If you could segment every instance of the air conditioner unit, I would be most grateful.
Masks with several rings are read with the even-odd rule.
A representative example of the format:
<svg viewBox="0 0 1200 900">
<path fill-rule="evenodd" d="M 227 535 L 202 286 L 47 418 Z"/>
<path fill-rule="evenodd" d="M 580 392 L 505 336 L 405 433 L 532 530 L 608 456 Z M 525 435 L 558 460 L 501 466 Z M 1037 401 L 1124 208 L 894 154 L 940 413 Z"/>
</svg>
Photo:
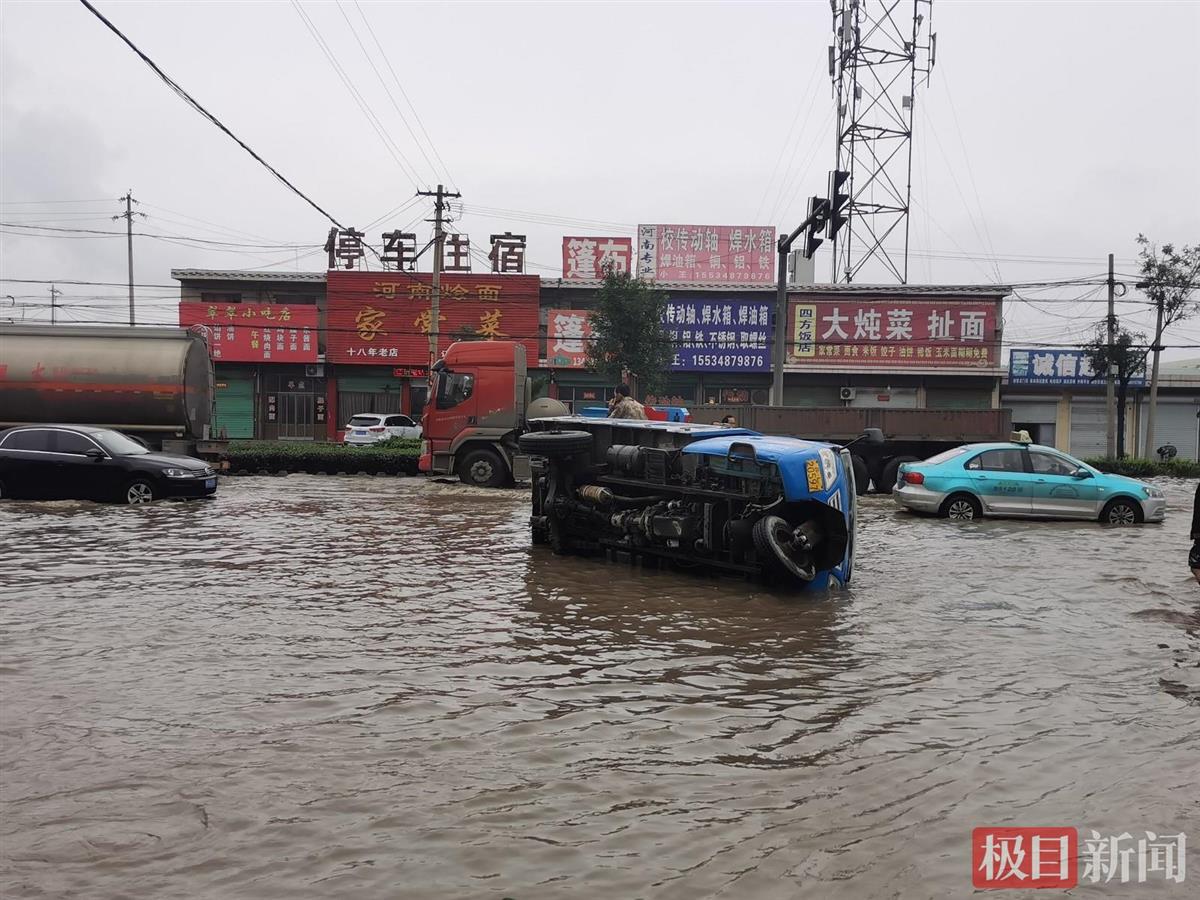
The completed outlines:
<svg viewBox="0 0 1200 900">
<path fill-rule="evenodd" d="M 765 389 L 756 389 L 751 391 L 751 402 L 755 405 L 769 405 L 769 392 Z"/>
<path fill-rule="evenodd" d="M 324 366 L 321 364 L 306 364 L 305 369 L 306 377 L 311 377 L 315 378 L 324 377 Z"/>
<path fill-rule="evenodd" d="M 856 389 L 852 387 L 841 387 L 839 390 L 839 396 L 842 401 L 851 401 L 855 399 L 856 395 Z"/>
</svg>

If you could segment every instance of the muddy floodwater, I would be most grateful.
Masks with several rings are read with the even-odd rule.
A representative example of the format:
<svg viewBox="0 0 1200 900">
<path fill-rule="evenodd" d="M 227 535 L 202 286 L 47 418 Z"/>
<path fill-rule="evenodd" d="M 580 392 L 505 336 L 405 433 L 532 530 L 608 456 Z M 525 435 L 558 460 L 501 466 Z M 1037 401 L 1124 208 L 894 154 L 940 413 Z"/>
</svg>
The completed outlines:
<svg viewBox="0 0 1200 900">
<path fill-rule="evenodd" d="M 103 898 L 629 898 L 962 897 L 971 894 L 970 829 L 982 825 L 1060 825 L 1119 832 L 1189 833 L 1188 882 L 1079 887 L 1078 896 L 1195 896 L 1200 864 L 1200 590 L 1185 570 L 1193 484 L 1169 482 L 1167 524 L 1119 530 L 1084 524 L 989 521 L 966 525 L 912 517 L 878 496 L 864 502 L 853 590 L 821 595 L 780 595 L 737 581 L 555 556 L 528 543 L 526 492 L 478 490 L 416 479 L 292 477 L 224 479 L 215 502 L 125 508 L 73 503 L 0 503 L 0 896 Z"/>
</svg>

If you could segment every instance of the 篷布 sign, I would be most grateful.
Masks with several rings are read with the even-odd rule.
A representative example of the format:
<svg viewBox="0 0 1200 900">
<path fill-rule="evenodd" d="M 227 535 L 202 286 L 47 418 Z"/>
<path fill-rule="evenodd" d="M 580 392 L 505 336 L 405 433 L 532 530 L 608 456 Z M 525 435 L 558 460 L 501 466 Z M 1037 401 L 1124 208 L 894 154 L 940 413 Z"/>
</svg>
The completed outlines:
<svg viewBox="0 0 1200 900">
<path fill-rule="evenodd" d="M 546 365 L 555 368 L 583 368 L 586 364 L 587 346 L 592 334 L 590 318 L 590 312 L 586 310 L 550 309 L 547 313 Z"/>
<path fill-rule="evenodd" d="M 1009 384 L 1065 386 L 1101 387 L 1106 384 L 1104 373 L 1095 373 L 1088 356 L 1082 349 L 1014 349 L 1010 351 L 1009 368 Z M 1142 370 L 1128 381 L 1131 386 L 1145 386 L 1144 365 Z"/>
<path fill-rule="evenodd" d="M 775 282 L 775 227 L 769 226 L 639 225 L 637 248 L 639 277 L 661 281 L 732 284 L 761 284 Z"/>
<path fill-rule="evenodd" d="M 998 357 L 997 309 L 995 304 L 903 299 L 868 302 L 824 301 L 792 301 L 790 305 L 790 337 L 787 356 L 789 363 L 804 365 L 858 365 L 868 367 L 994 368 Z"/>
<path fill-rule="evenodd" d="M 609 266 L 617 274 L 632 272 L 633 240 L 627 237 L 564 237 L 562 247 L 564 280 L 603 279 L 605 270 Z"/>
<path fill-rule="evenodd" d="M 206 336 L 213 361 L 232 362 L 315 362 L 318 357 L 318 311 L 316 305 L 280 304 L 183 302 L 178 305 L 180 326 L 196 328 Z"/>
</svg>

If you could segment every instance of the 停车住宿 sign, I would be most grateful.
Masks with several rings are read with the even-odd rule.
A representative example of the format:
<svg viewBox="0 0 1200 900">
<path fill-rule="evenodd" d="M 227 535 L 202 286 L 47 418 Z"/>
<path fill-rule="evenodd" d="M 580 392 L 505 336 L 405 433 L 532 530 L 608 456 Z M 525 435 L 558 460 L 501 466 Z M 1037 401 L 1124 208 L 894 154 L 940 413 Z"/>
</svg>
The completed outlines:
<svg viewBox="0 0 1200 900">
<path fill-rule="evenodd" d="M 790 364 L 801 365 L 852 365 L 875 367 L 987 368 L 998 365 L 997 305 L 988 303 L 932 301 L 903 298 L 892 300 L 859 301 L 793 300 L 790 305 L 790 337 L 787 357 Z"/>
<path fill-rule="evenodd" d="M 617 274 L 632 272 L 633 240 L 627 237 L 564 237 L 562 247 L 564 280 L 603 279 L 605 270 L 610 267 Z"/>
<path fill-rule="evenodd" d="M 369 272 L 332 270 L 327 274 L 328 326 L 326 357 L 330 362 L 369 365 L 427 365 L 429 361 L 429 337 L 432 330 L 432 276 L 428 273 Z M 442 275 L 437 330 L 439 354 L 456 340 L 511 340 L 523 343 L 531 360 L 538 357 L 538 304 L 540 280 L 537 276 L 492 273 L 485 275 Z"/>
<path fill-rule="evenodd" d="M 206 335 L 212 360 L 226 362 L 315 362 L 318 358 L 318 308 L 310 304 L 234 303 L 183 302 L 178 305 L 180 326 L 197 328 Z"/>
<path fill-rule="evenodd" d="M 639 225 L 637 248 L 639 277 L 661 281 L 719 284 L 761 284 L 775 282 L 775 227 L 769 226 Z"/>
<path fill-rule="evenodd" d="M 1082 349 L 1011 349 L 1009 363 L 1009 384 L 1066 386 L 1101 387 L 1107 383 L 1104 374 L 1094 372 L 1089 356 Z M 1129 384 L 1133 386 L 1145 386 L 1144 364 L 1142 370 L 1130 379 Z"/>
</svg>

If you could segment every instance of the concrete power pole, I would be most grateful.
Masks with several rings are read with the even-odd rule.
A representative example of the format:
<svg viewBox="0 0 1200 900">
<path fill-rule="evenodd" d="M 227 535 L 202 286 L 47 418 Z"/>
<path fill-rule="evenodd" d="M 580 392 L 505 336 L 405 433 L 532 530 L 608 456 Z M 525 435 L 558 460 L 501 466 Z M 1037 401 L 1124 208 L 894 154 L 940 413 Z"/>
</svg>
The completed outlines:
<svg viewBox="0 0 1200 900">
<path fill-rule="evenodd" d="M 129 325 L 135 325 L 135 310 L 132 225 L 133 214 L 132 205 L 138 202 L 131 197 L 132 191 L 128 190 L 126 195 L 118 199 L 125 202 L 125 212 L 112 217 L 113 220 L 125 218 L 127 226 L 128 285 L 129 289 Z M 145 217 L 143 213 L 136 214 Z"/>
<path fill-rule="evenodd" d="M 432 369 L 438 358 L 438 350 L 440 311 L 440 292 L 444 245 L 444 215 L 447 199 L 461 197 L 461 193 L 445 191 L 443 185 L 438 184 L 435 192 L 419 191 L 417 196 L 430 196 L 435 198 L 434 222 L 434 255 L 431 297 L 431 312 L 429 337 L 430 373 L 432 378 Z"/>
<path fill-rule="evenodd" d="M 1149 403 L 1146 425 L 1145 442 L 1143 449 L 1143 458 L 1150 460 L 1155 449 L 1155 441 L 1156 411 L 1158 395 L 1161 342 L 1164 314 L 1164 303 L 1160 291 L 1156 303 L 1156 324 L 1154 334 L 1154 342 L 1151 348 L 1153 354 Z"/>
<path fill-rule="evenodd" d="M 51 324 L 53 325 L 57 323 L 57 318 L 56 313 L 58 305 L 57 302 L 57 298 L 62 292 L 53 285 L 50 286 L 50 298 Z"/>
<path fill-rule="evenodd" d="M 1116 418 L 1114 373 L 1115 331 L 1116 322 L 1115 303 L 1114 254 L 1109 253 L 1108 259 L 1107 296 L 1108 304 L 1107 327 L 1107 344 L 1106 403 L 1107 426 L 1106 457 L 1112 460 L 1116 455 Z"/>
</svg>

